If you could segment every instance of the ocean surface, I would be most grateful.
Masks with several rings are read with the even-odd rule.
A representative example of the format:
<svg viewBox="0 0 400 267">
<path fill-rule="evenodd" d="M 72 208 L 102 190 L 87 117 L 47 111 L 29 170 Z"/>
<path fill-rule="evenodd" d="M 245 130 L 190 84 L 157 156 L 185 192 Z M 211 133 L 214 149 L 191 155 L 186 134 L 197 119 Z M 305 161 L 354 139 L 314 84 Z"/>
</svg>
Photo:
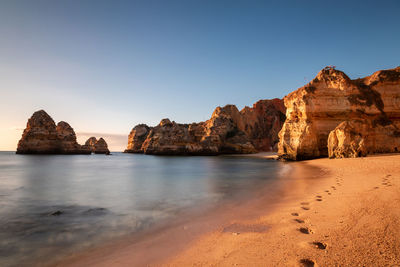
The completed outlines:
<svg viewBox="0 0 400 267">
<path fill-rule="evenodd" d="M 184 210 L 195 210 L 201 207 L 211 208 L 223 202 L 239 198 L 251 197 L 255 191 L 270 184 L 278 178 L 283 163 L 258 158 L 231 156 L 203 157 L 187 157 L 155 156 L 119 153 L 114 153 L 110 156 L 100 155 L 17 155 L 13 152 L 0 152 L 0 266 L 30 266 L 54 260 L 56 256 L 64 256 L 109 240 L 151 229 L 159 223 L 174 219 Z"/>
</svg>

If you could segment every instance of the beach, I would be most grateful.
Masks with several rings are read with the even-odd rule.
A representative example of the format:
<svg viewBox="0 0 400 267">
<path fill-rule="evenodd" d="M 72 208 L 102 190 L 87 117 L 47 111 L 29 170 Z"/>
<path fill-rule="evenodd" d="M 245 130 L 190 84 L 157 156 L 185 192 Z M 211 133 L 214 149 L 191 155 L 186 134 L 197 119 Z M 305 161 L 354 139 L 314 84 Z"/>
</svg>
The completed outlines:
<svg viewBox="0 0 400 267">
<path fill-rule="evenodd" d="M 165 231 L 161 230 L 150 238 L 146 238 L 139 242 L 134 242 L 127 240 L 108 245 L 59 263 L 58 266 L 125 266 L 133 265 L 154 266 L 397 266 L 400 262 L 400 210 L 398 205 L 400 198 L 400 154 L 348 159 L 318 159 L 309 161 L 290 163 L 290 173 L 279 192 L 270 198 L 276 200 L 266 205 L 266 196 L 257 195 L 253 201 L 238 205 L 237 209 L 228 209 L 230 214 L 219 216 L 219 222 L 215 222 L 191 235 L 182 233 L 189 233 L 195 219 L 199 225 L 206 225 L 212 221 L 212 217 L 192 218 Z M 159 251 L 157 257 L 151 252 Z"/>
</svg>

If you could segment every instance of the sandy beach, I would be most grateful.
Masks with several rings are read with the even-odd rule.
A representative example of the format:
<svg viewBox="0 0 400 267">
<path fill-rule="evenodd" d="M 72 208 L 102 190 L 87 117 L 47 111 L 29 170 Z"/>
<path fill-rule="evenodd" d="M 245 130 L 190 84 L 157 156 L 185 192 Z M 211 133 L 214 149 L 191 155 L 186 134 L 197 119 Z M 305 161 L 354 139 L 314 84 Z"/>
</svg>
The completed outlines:
<svg viewBox="0 0 400 267">
<path fill-rule="evenodd" d="M 98 249 L 59 263 L 58 266 L 398 266 L 400 262 L 400 155 L 384 155 L 350 159 L 320 159 L 293 163 L 289 163 L 291 175 L 284 175 L 283 188 L 273 196 L 255 196 L 254 200 L 227 209 L 226 213 L 219 211 L 220 215 L 213 218 L 212 215 L 188 219 L 165 231 L 161 230 L 150 238 L 137 242 L 127 240 Z M 268 200 L 275 200 L 267 205 Z"/>
</svg>

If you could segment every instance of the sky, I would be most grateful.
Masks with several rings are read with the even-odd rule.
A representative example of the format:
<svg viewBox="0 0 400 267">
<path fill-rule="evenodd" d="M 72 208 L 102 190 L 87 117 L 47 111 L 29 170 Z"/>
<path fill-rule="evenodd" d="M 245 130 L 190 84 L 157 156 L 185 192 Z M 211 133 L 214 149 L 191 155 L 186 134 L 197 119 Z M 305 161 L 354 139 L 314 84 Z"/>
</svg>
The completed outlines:
<svg viewBox="0 0 400 267">
<path fill-rule="evenodd" d="M 400 65 L 400 1 L 339 1 L 308 1 L 196 0 L 123 1 L 81 0 L 1 0 L 0 5 L 0 150 L 14 151 L 28 119 L 34 111 L 44 108 L 56 122 L 65 120 L 75 129 L 80 143 L 92 135 L 105 137 L 112 151 L 122 151 L 126 146 L 128 133 L 137 124 L 157 125 L 163 117 L 183 123 L 207 120 L 218 105 L 235 104 L 240 109 L 262 99 L 281 98 L 307 83 L 325 66 L 334 65 L 352 78 L 367 76 L 380 69 L 394 68 Z"/>
</svg>

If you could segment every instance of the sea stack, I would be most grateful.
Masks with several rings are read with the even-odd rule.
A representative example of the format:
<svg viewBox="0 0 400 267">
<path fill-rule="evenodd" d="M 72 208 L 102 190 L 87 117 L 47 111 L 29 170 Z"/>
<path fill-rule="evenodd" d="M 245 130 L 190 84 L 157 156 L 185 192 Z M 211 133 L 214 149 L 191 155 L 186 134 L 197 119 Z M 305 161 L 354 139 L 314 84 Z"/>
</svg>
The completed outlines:
<svg viewBox="0 0 400 267">
<path fill-rule="evenodd" d="M 291 93 L 283 99 L 286 107 L 286 120 L 279 134 L 280 140 L 278 153 L 281 158 L 291 160 L 299 160 L 323 157 L 339 158 L 364 156 L 368 154 L 400 152 L 400 67 L 393 69 L 378 71 L 368 77 L 352 80 L 344 73 L 332 67 L 326 67 L 320 71 L 316 77 L 308 84 Z"/>
<path fill-rule="evenodd" d="M 77 143 L 76 135 L 72 127 L 67 122 L 61 121 L 56 125 L 53 119 L 43 110 L 39 110 L 34 113 L 28 121 L 27 125 L 19 142 L 16 153 L 19 154 L 91 154 L 91 150 L 87 147 Z M 103 139 L 102 146 L 103 149 L 105 141 Z"/>
<path fill-rule="evenodd" d="M 88 149 L 92 152 L 96 154 L 104 154 L 109 155 L 110 153 L 108 146 L 106 142 L 103 138 L 101 138 L 97 140 L 96 137 L 90 137 L 85 143 L 84 147 Z"/>
<path fill-rule="evenodd" d="M 285 120 L 285 108 L 282 99 L 273 99 L 271 100 L 261 100 L 254 104 L 252 108 L 246 106 L 243 110 L 239 111 L 235 105 L 227 105 L 223 107 L 217 107 L 214 111 L 210 119 L 204 122 L 185 124 L 177 123 L 168 119 L 163 119 L 156 127 L 150 127 L 144 124 L 140 124 L 134 127 L 130 133 L 128 139 L 128 146 L 125 152 L 130 153 L 138 153 L 168 155 L 209 155 L 254 153 L 260 151 L 272 151 L 277 148 L 276 145 L 279 140 L 277 135 Z"/>
</svg>

